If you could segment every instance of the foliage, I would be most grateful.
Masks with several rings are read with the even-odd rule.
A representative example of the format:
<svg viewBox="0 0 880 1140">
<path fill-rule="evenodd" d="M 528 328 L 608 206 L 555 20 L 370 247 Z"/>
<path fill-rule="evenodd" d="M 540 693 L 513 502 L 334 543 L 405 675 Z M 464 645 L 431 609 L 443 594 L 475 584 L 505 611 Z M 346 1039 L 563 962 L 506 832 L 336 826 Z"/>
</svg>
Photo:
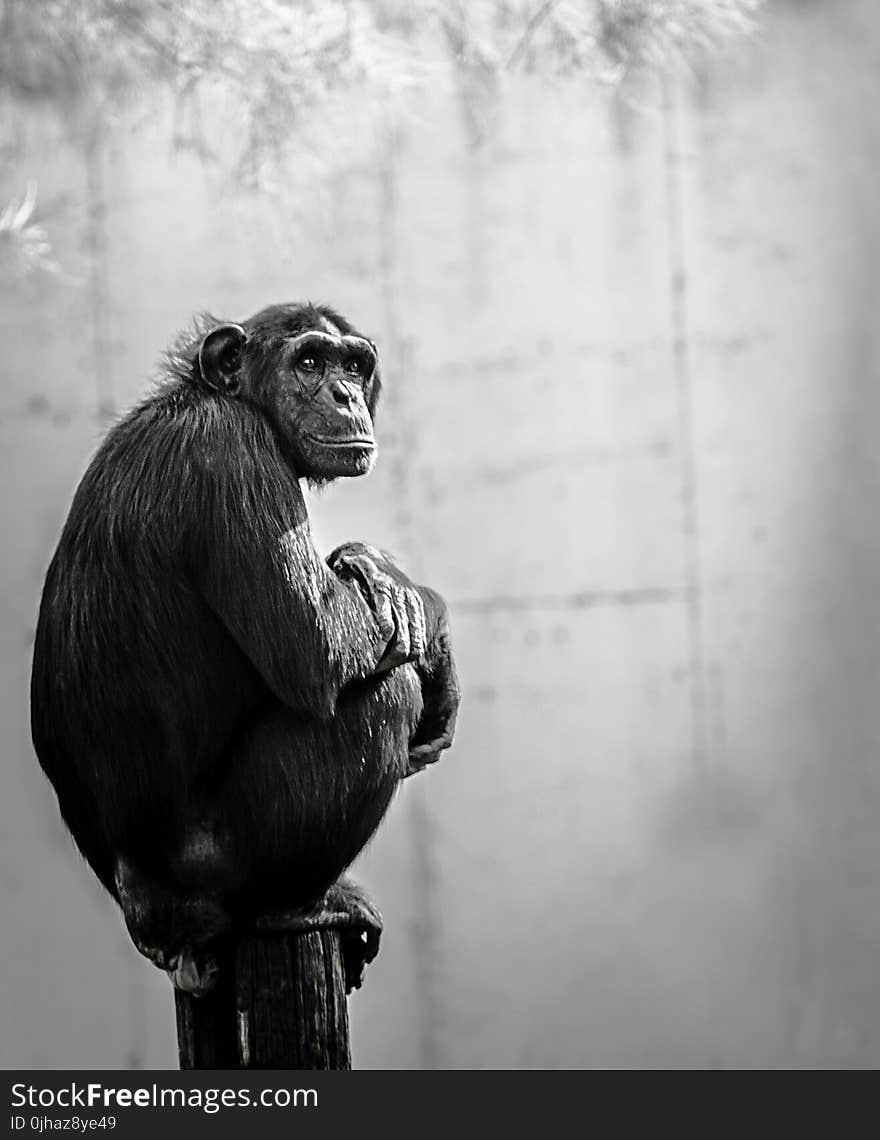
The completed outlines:
<svg viewBox="0 0 880 1140">
<path fill-rule="evenodd" d="M 728 39 L 752 32 L 762 0 L 599 0 L 589 4 L 572 0 L 548 0 L 530 17 L 510 59 L 527 58 L 532 67 L 549 58 L 562 70 L 590 70 L 608 79 L 620 79 L 624 74 L 641 67 L 669 68 L 690 61 L 698 54 L 715 49 Z"/>
<path fill-rule="evenodd" d="M 375 130 L 417 107 L 419 93 L 455 87 L 469 116 L 517 70 L 586 73 L 600 82 L 616 82 L 635 69 L 677 66 L 729 37 L 750 31 L 761 0 L 463 0 L 0 0 L 0 86 L 15 102 L 34 101 L 55 106 L 88 147 L 122 116 L 130 103 L 155 102 L 157 87 L 170 91 L 176 107 L 174 142 L 208 157 L 228 157 L 240 183 L 269 188 L 294 147 L 303 179 L 331 173 L 313 168 L 332 152 L 334 162 L 369 144 Z M 45 235 L 33 222 L 33 193 L 9 205 L 0 237 L 26 267 L 46 263 Z"/>
<path fill-rule="evenodd" d="M 32 182 L 21 199 L 12 199 L 0 213 L 0 272 L 24 276 L 37 268 L 56 275 L 60 268 L 51 256 L 51 248 L 46 229 L 33 218 L 36 205 L 36 186 Z"/>
<path fill-rule="evenodd" d="M 752 29 L 761 0 L 505 0 L 324 0 L 0 0 L 0 84 L 20 96 L 49 99 L 69 111 L 88 99 L 110 112 L 122 96 L 153 78 L 162 78 L 180 92 L 213 82 L 244 110 L 259 141 L 278 140 L 318 102 L 341 89 L 365 99 L 385 99 L 433 80 L 461 61 L 497 70 L 540 66 L 622 72 L 638 66 L 668 66 Z"/>
</svg>

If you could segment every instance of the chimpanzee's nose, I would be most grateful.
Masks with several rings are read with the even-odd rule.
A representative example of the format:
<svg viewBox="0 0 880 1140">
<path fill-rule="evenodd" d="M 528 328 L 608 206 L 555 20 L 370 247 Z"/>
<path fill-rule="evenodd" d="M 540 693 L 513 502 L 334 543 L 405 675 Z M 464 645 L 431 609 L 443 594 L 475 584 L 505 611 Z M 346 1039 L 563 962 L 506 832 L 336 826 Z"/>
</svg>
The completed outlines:
<svg viewBox="0 0 880 1140">
<path fill-rule="evenodd" d="M 350 389 L 344 381 L 340 380 L 334 380 L 332 386 L 331 393 L 336 404 L 347 407 L 351 404 L 352 396 Z"/>
</svg>

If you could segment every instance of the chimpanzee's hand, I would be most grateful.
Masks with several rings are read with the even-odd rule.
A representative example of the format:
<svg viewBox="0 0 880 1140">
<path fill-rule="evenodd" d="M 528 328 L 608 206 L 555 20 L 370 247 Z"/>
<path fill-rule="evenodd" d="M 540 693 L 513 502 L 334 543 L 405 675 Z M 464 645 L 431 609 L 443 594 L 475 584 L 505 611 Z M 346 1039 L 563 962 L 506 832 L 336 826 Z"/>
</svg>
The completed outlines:
<svg viewBox="0 0 880 1140">
<path fill-rule="evenodd" d="M 375 616 L 386 649 L 374 670 L 381 674 L 404 662 L 418 662 L 424 658 L 428 645 L 429 634 L 424 603 L 419 590 L 385 553 L 363 543 L 347 543 L 335 550 L 328 558 L 328 566 L 343 581 L 354 583 Z"/>
<path fill-rule="evenodd" d="M 439 596 L 434 594 L 436 601 L 442 609 L 439 627 L 429 646 L 426 656 L 416 667 L 422 684 L 423 710 L 415 735 L 410 743 L 408 776 L 437 761 L 441 752 L 451 746 L 460 702 L 460 690 L 451 648 L 447 613 L 445 604 Z M 424 586 L 421 590 L 427 609 L 432 608 Z"/>
<path fill-rule="evenodd" d="M 437 761 L 441 752 L 451 746 L 460 700 L 460 691 L 451 648 L 447 606 L 442 597 L 430 588 L 414 585 L 386 553 L 361 543 L 349 543 L 337 548 L 328 559 L 328 564 L 341 580 L 355 583 L 376 617 L 383 636 L 388 638 L 388 647 L 376 669 L 378 674 L 406 661 L 414 661 L 421 682 L 423 701 L 423 712 L 410 747 L 408 776 Z"/>
</svg>

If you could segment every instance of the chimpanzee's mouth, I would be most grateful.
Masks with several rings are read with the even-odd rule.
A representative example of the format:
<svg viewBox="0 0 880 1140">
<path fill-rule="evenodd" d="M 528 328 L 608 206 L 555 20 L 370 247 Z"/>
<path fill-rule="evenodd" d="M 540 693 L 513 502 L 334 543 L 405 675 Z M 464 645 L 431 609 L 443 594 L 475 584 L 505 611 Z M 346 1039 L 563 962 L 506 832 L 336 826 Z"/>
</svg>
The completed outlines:
<svg viewBox="0 0 880 1140">
<path fill-rule="evenodd" d="M 373 439 L 366 437 L 329 437 L 308 433 L 307 438 L 311 441 L 324 447 L 339 448 L 357 448 L 363 450 L 367 449 L 371 450 L 375 449 L 375 443 Z"/>
</svg>

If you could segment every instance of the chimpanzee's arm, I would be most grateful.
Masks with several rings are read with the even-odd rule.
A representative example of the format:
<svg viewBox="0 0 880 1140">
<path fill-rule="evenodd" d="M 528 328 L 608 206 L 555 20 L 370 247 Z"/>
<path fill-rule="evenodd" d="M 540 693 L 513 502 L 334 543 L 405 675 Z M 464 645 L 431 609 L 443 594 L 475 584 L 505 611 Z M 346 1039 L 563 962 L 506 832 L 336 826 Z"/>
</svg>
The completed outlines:
<svg viewBox="0 0 880 1140">
<path fill-rule="evenodd" d="M 439 595 L 425 587 L 419 587 L 427 610 L 433 609 L 439 615 L 424 657 L 415 664 L 422 684 L 423 712 L 409 750 L 409 775 L 437 761 L 441 752 L 452 745 L 460 700 L 460 690 L 451 643 L 447 606 Z M 427 595 L 433 595 L 433 607 Z"/>
<path fill-rule="evenodd" d="M 186 553 L 193 582 L 270 688 L 287 705 L 323 717 L 333 715 L 338 694 L 347 683 L 376 673 L 388 646 L 371 611 L 357 589 L 340 581 L 317 554 L 311 539 L 306 510 L 298 480 L 281 455 L 263 418 L 244 408 L 229 431 L 225 420 L 213 426 L 216 433 L 198 440 L 188 460 L 194 486 L 187 488 L 187 500 L 193 503 L 186 526 Z"/>
</svg>

